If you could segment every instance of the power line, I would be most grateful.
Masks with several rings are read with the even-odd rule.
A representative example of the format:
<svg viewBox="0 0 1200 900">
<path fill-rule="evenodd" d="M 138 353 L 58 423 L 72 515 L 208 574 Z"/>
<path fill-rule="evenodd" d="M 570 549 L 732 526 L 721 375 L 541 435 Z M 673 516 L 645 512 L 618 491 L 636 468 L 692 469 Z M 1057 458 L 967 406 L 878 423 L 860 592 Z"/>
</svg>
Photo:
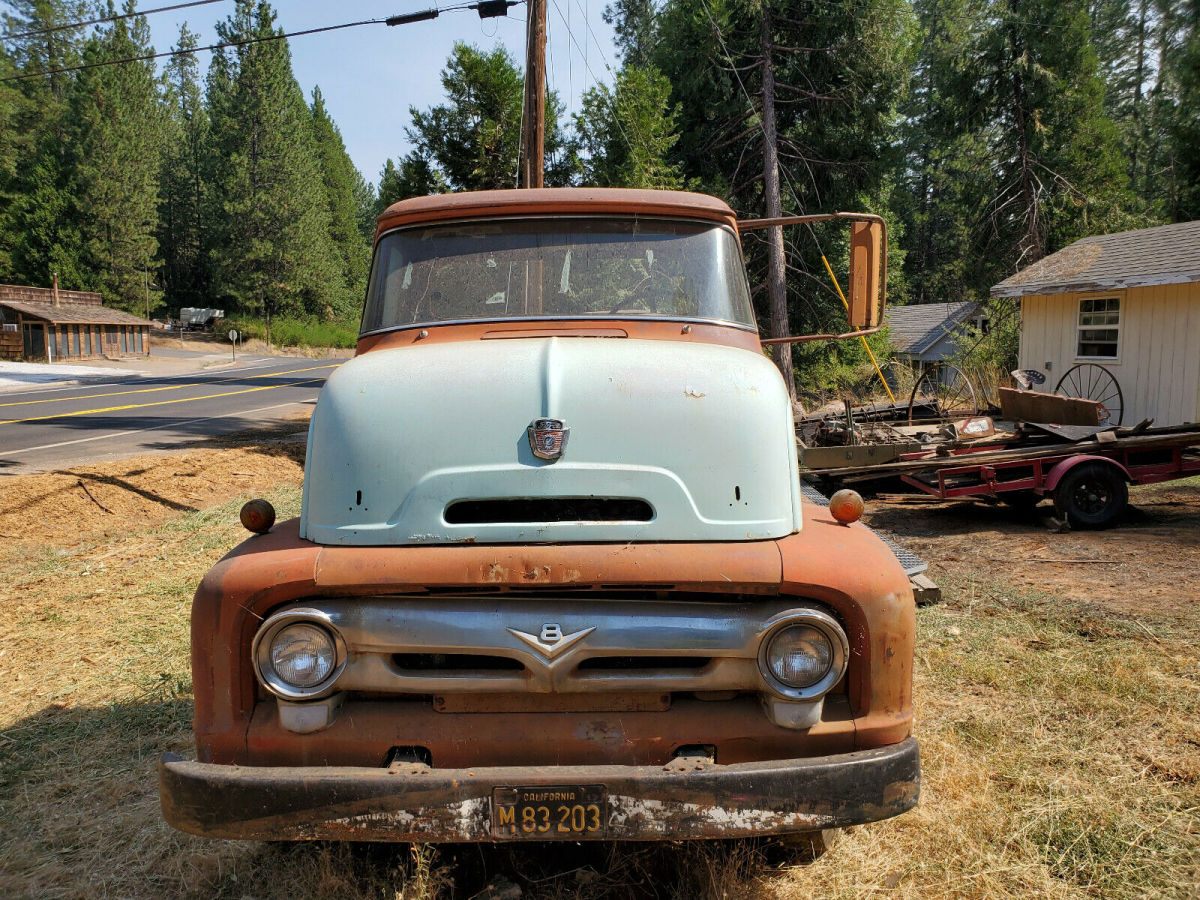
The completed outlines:
<svg viewBox="0 0 1200 900">
<path fill-rule="evenodd" d="M 25 38 L 53 33 L 141 16 L 222 2 L 227 2 L 227 0 L 194 0 L 188 2 L 151 9 L 94 18 L 89 20 L 54 26 L 47 28 L 18 33 L 0 35 L 0 39 L 8 40 Z"/>
<path fill-rule="evenodd" d="M 126 64 L 143 62 L 189 54 L 272 42 L 289 38 L 324 33 L 367 25 L 386 24 L 388 19 L 368 19 L 359 21 L 319 27 L 291 32 L 217 43 L 195 48 L 167 51 L 117 59 L 86 63 L 29 73 L 24 73 L 0 79 L 0 83 L 18 81 L 33 78 Z M 464 3 L 444 8 L 440 11 L 453 11 L 473 8 L 479 4 Z"/>
<path fill-rule="evenodd" d="M 616 85 L 615 80 L 611 94 L 607 94 L 611 111 L 613 115 L 613 120 L 631 154 L 636 154 L 636 149 L 625 130 L 620 118 L 616 104 Z M 571 42 L 584 58 L 585 66 L 595 85 L 601 81 L 596 77 L 587 62 L 585 52 L 576 39 L 557 0 L 551 0 L 560 17 L 567 29 L 567 33 Z M 611 74 L 615 74 L 606 62 L 605 66 Z"/>
</svg>

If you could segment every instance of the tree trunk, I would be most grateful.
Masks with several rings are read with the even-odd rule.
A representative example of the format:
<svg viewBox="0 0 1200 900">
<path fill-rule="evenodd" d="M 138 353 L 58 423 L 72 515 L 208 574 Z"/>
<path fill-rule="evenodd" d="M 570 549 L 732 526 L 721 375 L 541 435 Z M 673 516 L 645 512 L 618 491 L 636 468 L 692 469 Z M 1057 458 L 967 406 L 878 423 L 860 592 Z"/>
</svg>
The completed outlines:
<svg viewBox="0 0 1200 900">
<path fill-rule="evenodd" d="M 762 60 L 765 214 L 767 218 L 781 217 L 780 181 L 775 112 L 775 83 L 772 62 L 771 20 L 769 7 L 764 5 L 762 24 Z M 786 275 L 782 226 L 767 228 L 768 254 L 767 281 L 770 315 L 770 337 L 775 338 L 789 337 L 789 324 L 786 291 Z M 792 367 L 792 348 L 790 344 L 777 344 L 772 346 L 773 360 L 782 373 L 791 401 L 796 401 L 795 379 Z"/>
<path fill-rule="evenodd" d="M 1019 264 L 1024 267 L 1040 260 L 1044 254 L 1040 232 L 1040 204 L 1034 183 L 1034 160 L 1028 141 L 1032 128 L 1029 119 L 1028 99 L 1022 71 L 1017 63 L 1022 57 L 1024 49 L 1015 32 L 1015 25 L 1009 24 L 1010 61 L 1013 65 L 1014 123 L 1018 141 L 1018 161 L 1025 218 L 1025 233 L 1018 245 L 1020 251 Z M 1009 1 L 1010 14 L 1015 16 L 1017 12 L 1016 3 Z"/>
</svg>

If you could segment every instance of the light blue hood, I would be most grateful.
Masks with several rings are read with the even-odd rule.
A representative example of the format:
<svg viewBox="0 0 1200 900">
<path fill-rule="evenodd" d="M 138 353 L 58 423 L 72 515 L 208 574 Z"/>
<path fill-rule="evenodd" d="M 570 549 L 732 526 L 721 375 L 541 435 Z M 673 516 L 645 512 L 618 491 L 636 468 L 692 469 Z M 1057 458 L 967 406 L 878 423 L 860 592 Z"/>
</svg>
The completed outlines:
<svg viewBox="0 0 1200 900">
<path fill-rule="evenodd" d="M 311 423 L 300 535 L 321 544 L 390 545 L 473 542 L 488 543 L 674 541 L 720 541 L 779 538 L 800 528 L 799 484 L 791 409 L 783 382 L 774 366 L 759 353 L 715 344 L 590 337 L 547 337 L 434 343 L 370 352 L 348 362 L 332 375 L 321 394 Z M 444 510 L 459 501 L 594 497 L 644 500 L 652 511 L 648 521 L 543 521 L 447 523 Z M 562 419 L 570 434 L 561 459 L 550 461 L 535 457 L 526 430 L 539 416 Z"/>
</svg>

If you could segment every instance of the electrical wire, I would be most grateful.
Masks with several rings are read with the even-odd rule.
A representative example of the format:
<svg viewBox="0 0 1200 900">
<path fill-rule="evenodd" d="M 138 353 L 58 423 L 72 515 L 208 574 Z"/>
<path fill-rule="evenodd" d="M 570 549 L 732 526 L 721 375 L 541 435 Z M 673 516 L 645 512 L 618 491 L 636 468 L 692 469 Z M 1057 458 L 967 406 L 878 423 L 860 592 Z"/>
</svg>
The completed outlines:
<svg viewBox="0 0 1200 900">
<path fill-rule="evenodd" d="M 105 60 L 10 76 L 0 79 L 0 83 L 11 82 L 46 76 L 126 64 L 143 62 L 206 51 L 216 51 L 232 47 L 239 47 L 340 30 L 368 25 L 385 24 L 387 20 L 376 18 L 307 29 L 239 40 L 222 42 L 184 50 L 174 50 L 112 60 Z M 463 3 L 443 8 L 439 11 L 452 11 L 468 9 L 474 4 Z"/>
<path fill-rule="evenodd" d="M 615 102 L 616 86 L 614 82 L 612 93 L 604 93 L 608 100 L 613 119 L 630 153 L 636 155 L 636 149 L 625 130 L 620 120 Z M 570 40 L 580 54 L 584 57 L 584 50 L 580 46 L 569 26 L 560 6 L 556 0 L 551 0 L 560 18 L 567 27 L 567 33 Z M 588 64 L 585 56 L 585 66 L 595 85 L 601 83 Z M 606 65 L 611 74 L 611 68 Z"/>
<path fill-rule="evenodd" d="M 220 2 L 227 2 L 227 0 L 194 0 L 187 2 L 151 9 L 100 17 L 82 21 L 18 33 L 7 33 L 0 36 L 2 40 L 18 39 L 48 34 L 141 16 L 212 4 Z"/>
</svg>

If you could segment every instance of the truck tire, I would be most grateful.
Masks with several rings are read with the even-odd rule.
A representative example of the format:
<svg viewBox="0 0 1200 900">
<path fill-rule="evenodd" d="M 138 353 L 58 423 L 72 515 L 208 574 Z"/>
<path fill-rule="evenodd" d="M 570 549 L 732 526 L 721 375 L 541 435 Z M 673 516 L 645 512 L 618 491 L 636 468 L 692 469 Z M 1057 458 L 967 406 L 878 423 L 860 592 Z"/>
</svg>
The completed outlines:
<svg viewBox="0 0 1200 900">
<path fill-rule="evenodd" d="M 1122 473 L 1113 466 L 1100 462 L 1087 462 L 1072 468 L 1062 479 L 1055 490 L 1054 501 L 1056 511 L 1075 528 L 1103 528 L 1113 523 L 1126 508 L 1128 500 L 1128 489 Z"/>
</svg>

